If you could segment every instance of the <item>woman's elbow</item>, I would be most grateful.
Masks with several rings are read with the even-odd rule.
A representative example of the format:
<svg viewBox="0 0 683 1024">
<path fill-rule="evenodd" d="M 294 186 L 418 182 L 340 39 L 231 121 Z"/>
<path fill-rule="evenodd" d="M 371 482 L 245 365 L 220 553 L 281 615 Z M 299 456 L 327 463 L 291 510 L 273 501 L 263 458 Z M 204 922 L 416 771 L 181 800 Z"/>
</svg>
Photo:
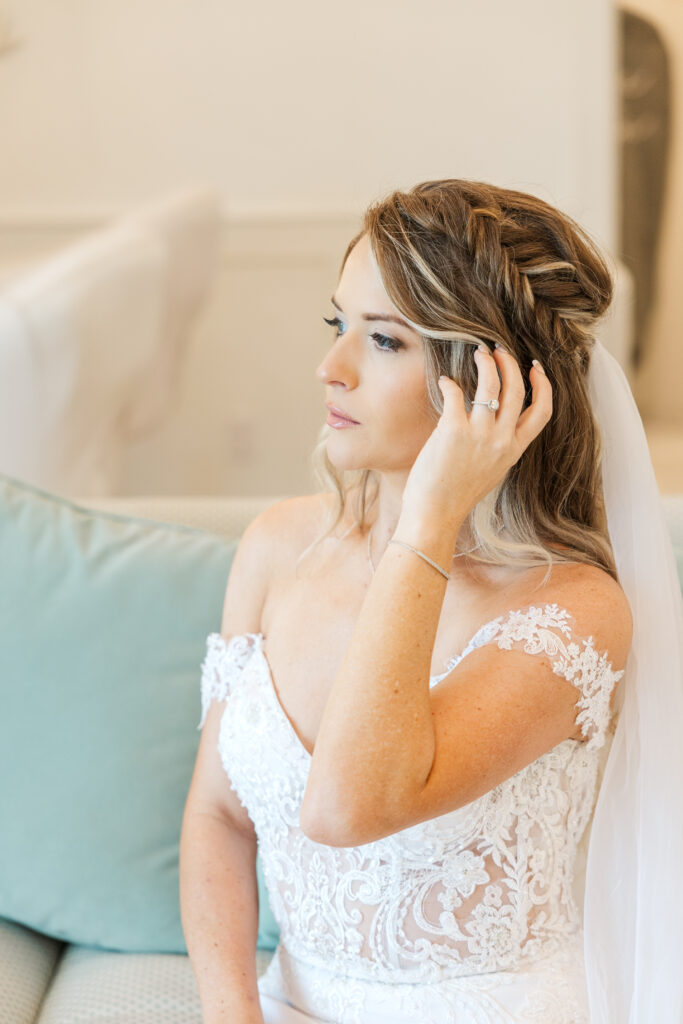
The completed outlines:
<svg viewBox="0 0 683 1024">
<path fill-rule="evenodd" d="M 346 821 L 344 815 L 332 812 L 328 808 L 323 812 L 316 808 L 311 809 L 304 799 L 301 807 L 299 817 L 299 826 L 304 835 L 311 841 L 325 846 L 338 847 L 351 846 L 355 845 L 352 837 L 353 829 Z"/>
</svg>

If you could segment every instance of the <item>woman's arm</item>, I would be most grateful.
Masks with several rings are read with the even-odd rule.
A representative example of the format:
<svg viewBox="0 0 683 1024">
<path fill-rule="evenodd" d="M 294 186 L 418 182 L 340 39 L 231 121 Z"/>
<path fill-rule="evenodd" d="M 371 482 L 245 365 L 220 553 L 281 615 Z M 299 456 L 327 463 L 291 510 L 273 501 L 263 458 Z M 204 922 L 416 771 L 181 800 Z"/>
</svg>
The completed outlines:
<svg viewBox="0 0 683 1024">
<path fill-rule="evenodd" d="M 255 862 L 257 845 L 255 836 L 241 830 L 217 813 L 195 807 L 188 801 L 183 820 L 180 849 L 180 897 L 182 925 L 188 951 L 199 992 L 204 1024 L 263 1024 L 257 981 L 255 958 L 258 929 L 258 895 Z"/>
<path fill-rule="evenodd" d="M 206 714 L 193 774 L 186 801 L 180 840 L 180 903 L 183 930 L 202 1005 L 204 1024 L 263 1024 L 257 985 L 256 950 L 258 931 L 258 892 L 256 874 L 257 837 L 251 819 L 235 793 L 219 754 L 219 730 L 225 707 L 224 700 L 214 700 Z M 259 630 L 269 578 L 279 543 L 279 503 L 258 515 L 244 531 L 232 563 L 225 594 L 221 631 L 224 638 Z"/>
<path fill-rule="evenodd" d="M 431 660 L 446 589 L 446 578 L 417 554 L 395 544 L 389 544 L 377 566 L 329 697 L 317 737 L 300 816 L 302 830 L 314 830 L 321 821 L 335 819 L 343 832 L 346 814 L 349 826 L 360 816 L 369 821 L 379 807 L 403 806 L 426 781 L 435 758 L 435 737 L 429 689 Z M 449 572 L 461 522 L 447 523 L 442 517 L 410 519 L 402 513 L 394 535 L 422 551 Z"/>
<path fill-rule="evenodd" d="M 459 808 L 488 792 L 564 740 L 575 738 L 582 714 L 582 728 L 600 729 L 614 685 L 623 671 L 632 636 L 631 610 L 620 586 L 609 574 L 592 566 L 574 565 L 534 592 L 533 605 L 559 607 L 570 613 L 571 630 L 541 628 L 531 645 L 512 650 L 493 642 L 471 652 L 431 691 L 428 676 L 446 580 L 418 555 L 392 544 L 383 555 L 369 589 L 322 718 L 300 815 L 301 829 L 315 841 L 335 846 L 358 846 Z M 432 533 L 427 522 L 409 529 L 402 516 L 395 533 L 445 567 L 456 542 L 443 523 Z"/>
<path fill-rule="evenodd" d="M 225 705 L 216 700 L 208 710 L 185 806 L 180 836 L 180 906 L 183 931 L 202 1006 L 204 1024 L 262 1024 L 256 970 L 256 949 L 258 933 L 258 893 L 256 873 L 257 839 L 253 824 L 232 788 L 218 752 L 218 736 Z"/>
</svg>

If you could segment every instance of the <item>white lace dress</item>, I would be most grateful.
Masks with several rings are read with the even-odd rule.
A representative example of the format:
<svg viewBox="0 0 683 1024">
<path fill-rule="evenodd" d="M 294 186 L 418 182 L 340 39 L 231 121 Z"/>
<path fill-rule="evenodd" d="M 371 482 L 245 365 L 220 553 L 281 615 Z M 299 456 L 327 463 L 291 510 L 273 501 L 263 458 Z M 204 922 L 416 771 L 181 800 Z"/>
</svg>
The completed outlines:
<svg viewBox="0 0 683 1024">
<path fill-rule="evenodd" d="M 578 691 L 577 716 L 585 741 L 565 740 L 500 785 L 464 807 L 359 847 L 331 847 L 311 841 L 299 828 L 299 814 L 311 758 L 299 740 L 274 691 L 261 632 L 233 636 L 227 643 L 218 632 L 209 635 L 202 670 L 202 726 L 212 700 L 225 700 L 217 747 L 233 788 L 254 824 L 272 911 L 282 935 L 268 970 L 258 980 L 265 1024 L 532 1024 L 583 1024 L 588 1021 L 580 914 L 573 893 L 577 847 L 593 810 L 600 754 L 609 727 L 611 692 L 623 672 L 613 672 L 605 652 L 595 651 L 592 637 L 575 637 L 570 613 L 553 603 L 514 610 L 485 624 L 430 685 L 436 685 L 466 654 L 487 643 L 549 657 L 555 673 L 573 682 Z"/>
</svg>

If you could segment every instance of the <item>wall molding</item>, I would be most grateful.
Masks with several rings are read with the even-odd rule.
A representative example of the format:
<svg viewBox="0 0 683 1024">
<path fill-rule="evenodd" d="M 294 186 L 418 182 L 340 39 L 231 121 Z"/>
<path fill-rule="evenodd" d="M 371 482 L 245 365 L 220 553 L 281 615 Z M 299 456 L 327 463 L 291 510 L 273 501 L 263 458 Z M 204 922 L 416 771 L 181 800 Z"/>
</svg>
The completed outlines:
<svg viewBox="0 0 683 1024">
<path fill-rule="evenodd" d="M 286 215 L 283 211 L 263 212 L 251 214 L 230 212 L 224 209 L 221 215 L 223 231 L 221 261 L 230 266 L 273 265 L 280 266 L 284 262 L 305 265 L 320 259 L 341 258 L 347 243 L 357 231 L 360 223 L 360 215 L 336 210 L 328 210 L 315 214 L 298 210 Z M 122 210 L 101 210 L 97 212 L 75 209 L 67 211 L 9 211 L 0 209 L 0 269 L 11 270 L 15 263 L 21 267 L 96 231 L 106 228 L 120 217 L 128 216 L 144 203 Z"/>
</svg>

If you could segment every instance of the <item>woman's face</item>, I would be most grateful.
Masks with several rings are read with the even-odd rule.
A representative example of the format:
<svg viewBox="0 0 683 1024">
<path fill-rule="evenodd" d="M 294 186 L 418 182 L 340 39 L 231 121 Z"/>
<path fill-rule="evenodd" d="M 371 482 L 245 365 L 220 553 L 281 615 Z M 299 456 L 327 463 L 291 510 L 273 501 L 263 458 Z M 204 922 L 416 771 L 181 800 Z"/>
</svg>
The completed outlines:
<svg viewBox="0 0 683 1024">
<path fill-rule="evenodd" d="M 340 470 L 373 469 L 383 472 L 408 471 L 436 424 L 436 417 L 428 398 L 422 338 L 405 323 L 387 295 L 371 254 L 368 236 L 364 234 L 350 252 L 333 298 L 331 319 L 337 318 L 331 330 L 333 338 L 331 348 L 315 372 L 325 386 L 325 400 L 359 423 L 339 430 L 329 426 L 327 452 L 331 462 Z"/>
</svg>

